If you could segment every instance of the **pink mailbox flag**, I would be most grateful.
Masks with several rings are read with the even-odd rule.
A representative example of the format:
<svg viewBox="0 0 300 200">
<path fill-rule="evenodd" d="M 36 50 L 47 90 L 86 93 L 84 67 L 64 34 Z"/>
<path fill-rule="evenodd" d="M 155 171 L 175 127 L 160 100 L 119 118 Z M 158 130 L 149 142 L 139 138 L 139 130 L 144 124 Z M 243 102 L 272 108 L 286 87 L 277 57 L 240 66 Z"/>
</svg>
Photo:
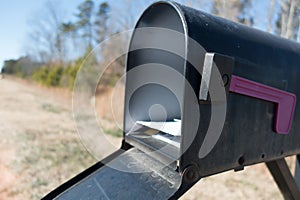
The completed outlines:
<svg viewBox="0 0 300 200">
<path fill-rule="evenodd" d="M 256 98 L 276 103 L 277 107 L 275 126 L 275 131 L 280 134 L 288 134 L 291 128 L 295 108 L 296 104 L 296 95 L 291 93 L 274 88 L 263 84 L 248 80 L 247 79 L 232 75 L 230 87 L 229 91 L 236 93 Z"/>
</svg>

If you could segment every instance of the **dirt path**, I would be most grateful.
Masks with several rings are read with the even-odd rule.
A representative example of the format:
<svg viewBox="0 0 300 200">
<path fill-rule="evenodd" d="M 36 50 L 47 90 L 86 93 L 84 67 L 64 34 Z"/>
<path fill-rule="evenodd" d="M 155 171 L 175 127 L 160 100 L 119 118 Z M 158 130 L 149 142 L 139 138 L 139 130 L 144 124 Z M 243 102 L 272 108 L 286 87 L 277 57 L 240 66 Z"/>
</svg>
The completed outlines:
<svg viewBox="0 0 300 200">
<path fill-rule="evenodd" d="M 87 153 L 85 149 L 81 144 L 76 133 L 75 126 L 72 116 L 71 108 L 70 93 L 55 89 L 46 89 L 20 80 L 4 79 L 0 79 L 0 86 L 0 178 L 0 200 L 23 199 L 39 199 L 49 191 L 95 162 L 91 155 Z M 192 189 L 180 199 L 186 200 L 201 199 L 209 200 L 218 199 L 283 199 L 277 188 L 272 178 L 264 165 L 258 165 L 256 166 L 247 168 L 243 171 L 239 173 L 229 172 L 208 178 L 202 180 Z"/>
<path fill-rule="evenodd" d="M 17 115 L 26 115 L 22 111 L 24 108 L 19 103 L 23 100 L 27 101 L 30 96 L 25 93 L 25 95 L 23 90 L 22 93 L 20 93 L 22 86 L 5 79 L 0 79 L 0 101 L 1 99 L 0 108 L 0 164 L 0 199 L 18 199 L 16 195 L 14 198 L 11 197 L 11 191 L 18 179 L 18 175 L 11 169 L 11 165 L 16 157 L 17 152 L 21 145 L 20 143 L 16 143 L 16 138 L 17 132 L 21 130 L 23 125 L 18 125 L 19 123 Z M 19 93 L 20 95 L 15 95 Z M 22 116 L 23 118 L 26 116 Z"/>
<path fill-rule="evenodd" d="M 96 161 L 86 150 L 81 143 L 77 134 L 71 110 L 71 93 L 65 90 L 57 89 L 47 89 L 18 79 L 6 78 L 0 80 L 0 167 L 0 200 L 21 199 L 38 199 L 57 186 L 75 175 Z"/>
</svg>

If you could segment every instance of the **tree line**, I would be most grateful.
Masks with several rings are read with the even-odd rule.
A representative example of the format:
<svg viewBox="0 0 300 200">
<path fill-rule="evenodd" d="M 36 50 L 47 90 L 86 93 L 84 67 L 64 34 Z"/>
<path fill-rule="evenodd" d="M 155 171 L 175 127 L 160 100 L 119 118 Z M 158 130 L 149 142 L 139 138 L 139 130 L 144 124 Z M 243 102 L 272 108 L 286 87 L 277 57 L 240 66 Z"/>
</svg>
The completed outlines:
<svg viewBox="0 0 300 200">
<path fill-rule="evenodd" d="M 113 34 L 132 27 L 137 19 L 139 13 L 155 0 L 139 0 L 141 1 L 127 0 L 117 1 L 113 4 L 108 1 L 99 3 L 92 0 L 83 0 L 74 12 L 73 18 L 66 20 L 62 18 L 62 13 L 54 3 L 50 1 L 46 4 L 43 13 L 43 17 L 33 20 L 30 24 L 29 41 L 27 56 L 21 57 L 15 60 L 8 60 L 4 62 L 3 72 L 24 78 L 28 78 L 47 86 L 59 86 L 72 88 L 78 70 L 82 61 L 96 45 L 103 41 Z M 262 4 L 254 0 L 181 0 L 180 3 L 200 9 L 206 7 L 206 11 L 210 12 L 216 15 L 250 26 L 254 26 L 258 20 L 263 20 L 265 30 L 274 34 L 290 39 L 300 41 L 300 0 L 269 0 L 266 8 L 260 10 L 260 12 L 267 13 L 265 18 L 261 19 L 261 13 L 258 13 L 258 7 Z M 107 84 L 112 86 L 122 73 L 125 63 L 124 57 L 121 57 L 107 74 Z M 100 64 L 103 60 L 119 51 L 118 44 L 107 44 L 101 51 L 95 60 L 95 64 Z M 120 43 L 127 41 L 130 38 L 123 38 Z"/>
<path fill-rule="evenodd" d="M 43 11 L 43 16 L 37 20 L 31 20 L 30 25 L 31 31 L 28 33 L 30 45 L 26 47 L 28 50 L 28 55 L 15 60 L 14 59 L 4 61 L 3 73 L 31 79 L 41 84 L 48 86 L 60 86 L 72 88 L 77 72 L 82 61 L 93 48 L 99 43 L 107 38 L 111 34 L 118 31 L 108 26 L 109 18 L 110 6 L 107 2 L 103 2 L 97 5 L 93 0 L 85 0 L 77 6 L 73 19 L 64 21 L 61 16 L 62 14 L 52 0 L 47 2 Z"/>
</svg>

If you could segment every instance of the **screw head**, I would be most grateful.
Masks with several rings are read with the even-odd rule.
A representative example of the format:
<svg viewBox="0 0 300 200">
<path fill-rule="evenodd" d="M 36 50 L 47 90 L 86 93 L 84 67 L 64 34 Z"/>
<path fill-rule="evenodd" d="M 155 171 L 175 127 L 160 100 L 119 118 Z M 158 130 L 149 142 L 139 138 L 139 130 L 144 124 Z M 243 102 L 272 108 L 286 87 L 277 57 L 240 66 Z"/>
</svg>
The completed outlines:
<svg viewBox="0 0 300 200">
<path fill-rule="evenodd" d="M 229 82 L 229 78 L 230 79 L 228 75 L 229 74 L 224 74 L 222 77 L 223 83 L 221 83 L 225 86 L 224 87 L 228 86 Z"/>
<path fill-rule="evenodd" d="M 183 172 L 183 177 L 186 182 L 195 182 L 199 180 L 200 178 L 200 174 L 199 176 L 198 168 L 194 165 L 190 165 L 192 166 L 188 166 Z"/>
</svg>

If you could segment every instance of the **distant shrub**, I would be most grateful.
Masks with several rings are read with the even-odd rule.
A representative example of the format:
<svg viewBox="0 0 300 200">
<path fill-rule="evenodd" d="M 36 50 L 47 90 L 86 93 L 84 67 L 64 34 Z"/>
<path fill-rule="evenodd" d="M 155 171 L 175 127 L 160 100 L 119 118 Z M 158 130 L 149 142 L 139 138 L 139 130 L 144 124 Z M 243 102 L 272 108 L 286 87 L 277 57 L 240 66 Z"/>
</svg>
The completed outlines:
<svg viewBox="0 0 300 200">
<path fill-rule="evenodd" d="M 64 70 L 61 78 L 60 85 L 63 87 L 67 87 L 71 90 L 72 90 L 74 85 L 77 73 L 80 67 L 79 65 L 74 65 L 76 66 L 71 65 L 67 66 Z"/>
<path fill-rule="evenodd" d="M 33 80 L 34 80 L 39 83 L 42 84 L 46 85 L 46 81 L 49 73 L 49 67 L 45 66 L 41 68 L 35 70 L 32 76 Z"/>
<path fill-rule="evenodd" d="M 15 76 L 23 78 L 27 78 L 31 77 L 34 72 L 40 65 L 40 63 L 33 61 L 30 57 L 26 56 L 25 57 L 21 57 L 18 59 L 5 60 L 4 63 L 3 69 L 3 73 L 9 74 Z"/>
<path fill-rule="evenodd" d="M 46 81 L 46 85 L 49 86 L 60 86 L 60 81 L 62 77 L 64 69 L 62 68 L 64 67 L 58 66 L 56 67 L 54 67 L 50 68 L 50 70 L 47 77 Z"/>
<path fill-rule="evenodd" d="M 80 66 L 81 65 L 76 65 L 74 66 L 69 68 L 66 74 L 69 76 L 69 88 L 72 89 L 73 89 L 75 82 L 75 81 L 77 74 L 78 70 L 79 72 Z"/>
<path fill-rule="evenodd" d="M 49 66 L 47 65 L 40 67 L 36 67 L 32 74 L 31 78 L 38 83 L 50 87 L 64 87 L 73 90 L 77 74 L 80 68 L 83 59 L 79 59 L 75 61 L 75 62 L 64 67 L 60 65 Z M 83 68 L 82 75 L 85 79 L 86 88 L 92 90 L 88 92 L 94 92 L 94 86 L 100 83 L 96 83 L 95 77 L 99 72 L 97 68 L 97 62 L 88 60 L 85 64 L 86 67 Z M 121 77 L 121 73 L 114 69 L 117 67 L 112 66 L 110 70 L 106 70 L 104 74 L 102 75 L 101 79 L 101 83 L 103 86 L 114 87 L 117 82 Z M 18 76 L 23 77 L 26 75 L 19 73 Z"/>
<path fill-rule="evenodd" d="M 63 74 L 64 69 L 60 66 L 56 66 L 52 67 L 45 66 L 41 68 L 34 71 L 33 76 L 32 76 L 35 81 L 43 85 L 48 86 L 60 86 L 60 82 Z"/>
</svg>

